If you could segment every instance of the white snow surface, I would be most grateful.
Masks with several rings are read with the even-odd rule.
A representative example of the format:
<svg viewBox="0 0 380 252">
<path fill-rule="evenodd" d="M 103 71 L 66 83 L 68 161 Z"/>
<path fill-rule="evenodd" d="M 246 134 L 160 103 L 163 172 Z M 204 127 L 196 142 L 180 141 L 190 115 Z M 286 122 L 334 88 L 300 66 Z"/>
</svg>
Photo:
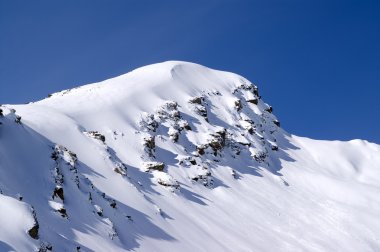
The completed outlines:
<svg viewBox="0 0 380 252">
<path fill-rule="evenodd" d="M 341 141 L 319 141 L 289 134 L 281 128 L 269 105 L 263 102 L 254 84 L 242 77 L 232 73 L 214 70 L 193 63 L 169 61 L 143 67 L 121 76 L 98 83 L 56 93 L 43 100 L 23 105 L 1 105 L 0 121 L 0 251 L 119 251 L 376 251 L 380 251 L 380 146 L 363 140 Z M 27 232 L 38 222 L 38 238 L 32 238 Z"/>
</svg>

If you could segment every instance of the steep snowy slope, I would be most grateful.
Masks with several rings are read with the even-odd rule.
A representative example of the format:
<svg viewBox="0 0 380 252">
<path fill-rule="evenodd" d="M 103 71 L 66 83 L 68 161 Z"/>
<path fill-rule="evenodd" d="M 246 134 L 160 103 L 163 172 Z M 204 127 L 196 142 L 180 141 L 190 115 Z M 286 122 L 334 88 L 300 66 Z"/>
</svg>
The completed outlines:
<svg viewBox="0 0 380 252">
<path fill-rule="evenodd" d="M 282 129 L 270 106 L 263 102 L 256 86 L 237 74 L 213 70 L 193 63 L 171 61 L 140 68 L 129 73 L 106 81 L 56 93 L 41 101 L 24 105 L 1 105 L 0 114 L 0 251 L 223 251 L 380 251 L 380 146 L 360 140 L 346 142 L 313 140 L 290 135 Z"/>
</svg>

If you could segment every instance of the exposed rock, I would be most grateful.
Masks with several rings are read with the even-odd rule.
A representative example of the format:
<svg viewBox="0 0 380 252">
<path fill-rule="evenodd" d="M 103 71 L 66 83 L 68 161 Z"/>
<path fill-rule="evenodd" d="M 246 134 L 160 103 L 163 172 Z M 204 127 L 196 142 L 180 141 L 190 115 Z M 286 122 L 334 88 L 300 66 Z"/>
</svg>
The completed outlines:
<svg viewBox="0 0 380 252">
<path fill-rule="evenodd" d="M 42 242 L 40 245 L 39 249 L 38 247 L 38 252 L 43 252 L 52 251 L 53 247 L 52 246 L 49 242 Z"/>
<path fill-rule="evenodd" d="M 58 211 L 60 213 L 62 217 L 67 218 L 68 217 L 66 209 L 64 207 L 60 207 L 62 208 L 57 209 L 57 213 Z"/>
<path fill-rule="evenodd" d="M 199 115 L 203 117 L 204 117 L 204 118 L 208 123 L 208 116 L 206 107 L 202 105 L 197 105 L 195 108 L 195 112 Z"/>
<path fill-rule="evenodd" d="M 220 140 L 222 139 L 215 139 L 215 138 L 211 140 L 209 144 L 209 145 L 214 151 L 215 152 L 222 149 L 224 145 L 222 141 Z"/>
<path fill-rule="evenodd" d="M 74 152 L 67 150 L 67 153 L 70 157 L 71 161 L 75 163 L 77 160 L 77 156 Z"/>
<path fill-rule="evenodd" d="M 249 91 L 253 89 L 253 85 L 251 84 L 245 83 L 243 83 L 239 86 L 238 86 L 236 90 L 242 89 L 240 90 L 245 90 Z"/>
<path fill-rule="evenodd" d="M 156 110 L 156 113 L 160 119 L 170 119 L 176 121 L 180 119 L 180 113 L 178 110 L 178 103 L 174 101 L 168 101 L 166 102 Z"/>
<path fill-rule="evenodd" d="M 142 117 L 139 124 L 140 124 L 140 127 L 149 131 L 156 132 L 157 129 L 159 125 L 154 116 L 154 114 L 143 113 Z"/>
<path fill-rule="evenodd" d="M 77 160 L 77 155 L 73 152 L 69 150 L 65 147 L 57 144 L 54 148 L 54 150 L 52 154 L 51 153 L 51 158 L 55 160 L 56 161 L 60 158 L 65 161 L 73 167 L 74 167 Z"/>
<path fill-rule="evenodd" d="M 59 197 L 63 202 L 64 200 L 64 192 L 62 187 L 60 186 L 56 186 L 54 190 L 53 196 L 53 200 L 55 197 Z"/>
<path fill-rule="evenodd" d="M 196 182 L 201 182 L 204 186 L 209 187 L 213 186 L 213 179 L 211 175 L 211 172 L 206 168 L 204 168 L 200 173 L 192 177 L 191 179 Z"/>
<path fill-rule="evenodd" d="M 278 150 L 278 146 L 276 145 L 272 145 L 271 148 L 273 151 L 277 151 Z"/>
<path fill-rule="evenodd" d="M 272 106 L 270 106 L 264 110 L 270 113 L 274 112 L 273 111 L 273 110 Z"/>
<path fill-rule="evenodd" d="M 178 125 L 181 131 L 183 129 L 191 131 L 192 130 L 188 122 L 183 120 L 181 120 L 178 124 Z"/>
<path fill-rule="evenodd" d="M 180 113 L 177 109 L 176 111 L 173 111 L 170 115 L 170 117 L 174 120 L 179 120 L 181 117 Z"/>
<path fill-rule="evenodd" d="M 204 98 L 199 96 L 198 97 L 194 97 L 189 100 L 189 103 L 193 104 L 197 104 L 201 105 L 203 101 Z"/>
<path fill-rule="evenodd" d="M 5 116 L 3 115 L 3 111 L 0 107 L 0 117 L 1 117 Z"/>
<path fill-rule="evenodd" d="M 169 131 L 168 134 L 170 138 L 173 142 L 177 142 L 179 138 L 179 131 L 171 127 L 170 129 L 169 127 Z"/>
<path fill-rule="evenodd" d="M 104 143 L 105 143 L 105 139 L 106 140 L 104 135 L 103 135 L 97 131 L 88 131 L 90 132 L 85 132 L 88 136 L 101 141 Z"/>
<path fill-rule="evenodd" d="M 113 170 L 117 173 L 124 176 L 127 175 L 126 172 L 126 166 L 123 164 L 118 164 Z"/>
<path fill-rule="evenodd" d="M 153 136 L 148 136 L 144 137 L 143 141 L 145 142 L 143 143 L 145 147 L 147 147 L 149 149 L 154 149 L 155 147 L 155 137 Z"/>
<path fill-rule="evenodd" d="M 204 105 L 204 98 L 199 96 L 197 97 L 191 98 L 189 101 L 189 103 L 194 105 L 194 112 L 203 117 L 208 123 L 208 116 L 206 107 Z"/>
<path fill-rule="evenodd" d="M 242 128 L 246 129 L 247 130 L 250 135 L 251 133 L 251 135 L 255 133 L 255 129 L 254 122 L 250 119 L 246 118 L 244 119 L 243 119 L 239 121 Z"/>
<path fill-rule="evenodd" d="M 34 239 L 38 239 L 39 237 L 39 224 L 37 218 L 36 213 L 33 207 L 32 208 L 32 214 L 34 221 L 33 227 L 28 230 L 28 232 L 29 236 L 33 238 Z"/>
<path fill-rule="evenodd" d="M 242 109 L 242 104 L 240 99 L 236 100 L 235 99 L 234 103 L 236 110 L 239 111 Z"/>
<path fill-rule="evenodd" d="M 64 181 L 64 176 L 61 172 L 59 167 L 57 165 L 54 169 L 54 173 L 53 174 L 55 182 L 58 185 L 63 185 Z"/>
<path fill-rule="evenodd" d="M 62 172 L 61 171 L 61 166 L 64 165 L 68 165 L 68 166 L 70 170 L 73 174 L 73 179 L 78 188 L 79 188 L 80 181 L 79 178 L 78 174 L 78 170 L 76 166 L 77 159 L 77 155 L 63 146 L 56 144 L 53 153 L 51 154 L 51 158 L 56 161 L 56 166 L 54 169 L 53 174 L 56 184 L 60 186 L 62 185 L 64 181 L 64 177 Z M 62 163 L 65 162 L 65 164 Z"/>
<path fill-rule="evenodd" d="M 199 145 L 201 146 L 197 146 L 196 149 L 196 150 L 199 155 L 204 155 L 205 153 L 205 149 L 208 147 L 204 145 Z"/>
<path fill-rule="evenodd" d="M 213 137 L 208 144 L 212 149 L 214 151 L 214 155 L 216 155 L 218 151 L 219 151 L 225 146 L 226 134 L 226 129 L 223 129 L 216 132 L 214 133 L 216 134 L 211 134 L 212 138 Z"/>
<path fill-rule="evenodd" d="M 110 205 L 112 208 L 116 208 L 116 204 L 117 205 L 115 200 L 112 200 L 110 204 Z"/>
<path fill-rule="evenodd" d="M 145 162 L 144 161 L 143 166 L 146 172 L 150 171 L 151 170 L 163 171 L 165 166 L 166 165 L 162 162 L 158 162 L 153 161 L 149 162 Z"/>
<path fill-rule="evenodd" d="M 253 87 L 253 94 L 257 96 L 258 97 L 260 97 L 258 89 L 258 87 L 254 86 Z"/>
<path fill-rule="evenodd" d="M 234 179 L 237 179 L 238 177 L 238 176 L 235 170 L 233 169 L 231 169 L 231 174 Z"/>
<path fill-rule="evenodd" d="M 149 156 L 150 157 L 154 157 L 155 147 L 155 137 L 153 136 L 147 136 L 143 138 L 143 145 L 145 149 L 145 151 Z"/>
<path fill-rule="evenodd" d="M 273 121 L 273 122 L 276 126 L 280 127 L 280 122 L 277 120 Z"/>
<path fill-rule="evenodd" d="M 57 160 L 59 156 L 59 153 L 54 151 L 53 151 L 51 155 L 51 157 L 53 160 Z"/>
<path fill-rule="evenodd" d="M 178 103 L 174 101 L 167 101 L 165 104 L 166 108 L 169 110 L 177 110 L 178 108 Z"/>
<path fill-rule="evenodd" d="M 103 210 L 100 206 L 96 205 L 94 205 L 94 207 L 96 211 L 96 212 L 98 215 L 98 216 L 102 217 L 103 215 Z"/>
<path fill-rule="evenodd" d="M 23 196 L 19 193 L 17 193 L 16 196 L 20 202 L 21 201 L 23 200 Z"/>
<path fill-rule="evenodd" d="M 248 102 L 256 105 L 258 104 L 258 99 L 254 98 L 252 99 L 245 100 Z"/>
<path fill-rule="evenodd" d="M 247 128 L 248 133 L 252 135 L 253 133 L 254 135 L 255 131 L 254 127 L 251 126 Z"/>
<path fill-rule="evenodd" d="M 15 121 L 16 123 L 21 124 L 21 116 L 17 115 L 16 114 Z"/>
<path fill-rule="evenodd" d="M 37 224 L 35 224 L 32 228 L 28 230 L 28 232 L 29 236 L 33 238 L 33 239 L 37 239 L 39 238 L 38 233 L 39 229 L 39 225 Z"/>
<path fill-rule="evenodd" d="M 187 157 L 180 159 L 179 164 L 185 166 L 197 165 L 197 162 L 195 158 L 191 156 L 187 156 Z"/>
<path fill-rule="evenodd" d="M 159 178 L 157 181 L 157 183 L 163 186 L 167 187 L 171 187 L 175 189 L 178 189 L 180 186 L 178 182 L 177 181 L 173 181 L 165 180 Z"/>
<path fill-rule="evenodd" d="M 244 142 L 238 141 L 240 142 L 236 142 L 241 145 L 250 147 L 251 145 L 251 143 L 249 142 Z"/>
<path fill-rule="evenodd" d="M 268 155 L 269 154 L 265 151 L 259 151 L 253 156 L 256 161 L 260 163 L 265 161 Z"/>
</svg>

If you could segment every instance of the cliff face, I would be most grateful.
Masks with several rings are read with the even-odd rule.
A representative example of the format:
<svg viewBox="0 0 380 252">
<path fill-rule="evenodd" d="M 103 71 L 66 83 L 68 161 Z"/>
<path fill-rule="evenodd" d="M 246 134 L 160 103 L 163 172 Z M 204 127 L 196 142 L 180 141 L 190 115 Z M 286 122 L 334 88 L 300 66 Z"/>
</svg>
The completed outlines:
<svg viewBox="0 0 380 252">
<path fill-rule="evenodd" d="M 291 135 L 283 130 L 271 107 L 262 100 L 257 87 L 244 78 L 235 74 L 213 70 L 196 64 L 172 61 L 144 67 L 112 79 L 53 94 L 41 101 L 24 105 L 2 105 L 0 116 L 0 225 L 7 228 L 0 229 L 0 250 L 32 251 L 36 250 L 73 251 L 180 251 L 375 251 L 380 248 L 378 237 L 380 230 L 380 146 L 356 139 L 349 142 L 311 140 Z"/>
</svg>

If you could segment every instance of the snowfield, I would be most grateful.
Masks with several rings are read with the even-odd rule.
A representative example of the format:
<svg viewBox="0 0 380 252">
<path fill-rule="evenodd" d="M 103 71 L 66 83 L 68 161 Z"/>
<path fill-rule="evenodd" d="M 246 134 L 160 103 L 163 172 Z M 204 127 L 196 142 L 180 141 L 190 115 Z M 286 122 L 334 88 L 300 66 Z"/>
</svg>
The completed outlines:
<svg viewBox="0 0 380 252">
<path fill-rule="evenodd" d="M 380 146 L 363 140 L 342 141 L 320 141 L 292 135 L 283 130 L 271 107 L 262 100 L 258 88 L 245 78 L 232 73 L 213 70 L 193 63 L 170 61 L 140 68 L 121 76 L 98 83 L 56 93 L 43 100 L 25 105 L 1 105 L 0 115 L 0 251 L 269 251 L 380 251 Z"/>
</svg>

